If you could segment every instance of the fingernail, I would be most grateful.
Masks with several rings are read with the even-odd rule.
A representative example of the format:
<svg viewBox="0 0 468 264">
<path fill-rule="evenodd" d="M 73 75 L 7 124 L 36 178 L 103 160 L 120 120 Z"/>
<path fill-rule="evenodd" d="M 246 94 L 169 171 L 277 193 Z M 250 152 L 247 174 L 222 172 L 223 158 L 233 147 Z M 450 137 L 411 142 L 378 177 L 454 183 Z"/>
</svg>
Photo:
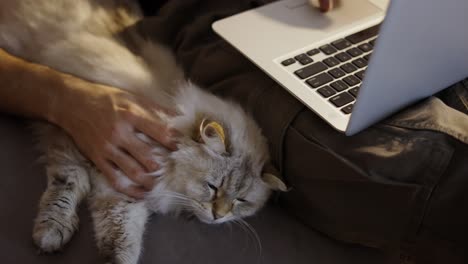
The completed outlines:
<svg viewBox="0 0 468 264">
<path fill-rule="evenodd" d="M 137 200 L 143 200 L 145 197 L 145 192 L 140 192 L 142 193 L 138 192 L 140 193 L 136 193 L 132 195 L 133 198 Z"/>
<path fill-rule="evenodd" d="M 183 134 L 181 132 L 174 128 L 169 128 L 168 132 L 168 136 L 171 138 L 176 139 L 180 137 L 182 137 Z"/>
<path fill-rule="evenodd" d="M 175 151 L 173 150 L 177 150 L 177 146 L 180 141 L 178 140 L 180 139 L 174 138 L 168 138 L 167 142 L 165 146 L 166 147 L 170 150 Z"/>
<path fill-rule="evenodd" d="M 132 197 L 138 200 L 141 200 L 145 198 L 147 192 L 145 188 L 142 186 L 130 186 L 127 193 Z"/>
<path fill-rule="evenodd" d="M 149 160 L 148 165 L 149 172 L 153 172 L 159 169 L 159 165 L 154 161 L 150 161 Z"/>
<path fill-rule="evenodd" d="M 156 179 L 152 177 L 147 177 L 143 182 L 143 186 L 141 187 L 143 187 L 145 192 L 149 192 L 150 191 L 154 188 L 156 181 Z"/>
<path fill-rule="evenodd" d="M 322 12 L 327 12 L 331 10 L 333 4 L 333 0 L 312 0 L 310 1 L 313 6 L 317 8 Z"/>
</svg>

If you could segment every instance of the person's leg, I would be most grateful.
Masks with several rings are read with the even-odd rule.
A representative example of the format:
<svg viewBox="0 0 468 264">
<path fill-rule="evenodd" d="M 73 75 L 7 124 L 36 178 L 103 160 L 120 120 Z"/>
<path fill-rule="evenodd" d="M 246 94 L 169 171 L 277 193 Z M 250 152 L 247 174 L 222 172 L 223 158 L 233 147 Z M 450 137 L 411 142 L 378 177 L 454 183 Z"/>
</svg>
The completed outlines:
<svg viewBox="0 0 468 264">
<path fill-rule="evenodd" d="M 156 13 L 162 6 L 168 2 L 168 0 L 156 0 L 158 1 L 150 0 L 138 0 L 139 3 L 145 15 L 152 15 Z"/>
</svg>

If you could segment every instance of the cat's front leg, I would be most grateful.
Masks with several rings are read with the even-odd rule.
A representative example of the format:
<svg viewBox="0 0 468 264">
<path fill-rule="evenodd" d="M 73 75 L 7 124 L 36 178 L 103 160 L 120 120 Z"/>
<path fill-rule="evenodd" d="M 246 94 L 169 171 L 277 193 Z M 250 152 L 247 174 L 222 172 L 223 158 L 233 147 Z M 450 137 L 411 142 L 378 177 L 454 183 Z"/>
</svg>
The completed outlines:
<svg viewBox="0 0 468 264">
<path fill-rule="evenodd" d="M 82 158 L 67 135 L 62 131 L 54 127 L 47 124 L 39 124 L 35 127 L 39 133 L 39 140 L 44 150 L 44 157 L 46 160 L 46 171 L 48 178 L 48 185 L 40 200 L 39 211 L 34 223 L 33 234 L 33 240 L 42 252 L 50 253 L 61 249 L 70 240 L 74 233 L 78 228 L 78 220 L 77 209 L 80 203 L 89 193 L 90 187 L 87 168 Z"/>
<path fill-rule="evenodd" d="M 101 256 L 105 259 L 106 263 L 119 264 L 137 264 L 141 253 L 143 236 L 145 225 L 149 215 L 149 212 L 143 202 L 136 201 L 121 194 L 118 194 L 109 187 L 102 176 L 93 175 L 93 189 L 92 194 L 89 199 L 89 204 L 93 220 L 97 245 Z"/>
<path fill-rule="evenodd" d="M 87 194 L 89 187 L 86 171 L 81 167 L 74 165 L 49 165 L 47 171 L 49 182 L 47 189 L 41 197 L 39 213 L 35 221 L 33 232 L 33 237 L 35 244 L 39 247 L 42 252 L 49 253 L 60 250 L 71 238 L 78 227 L 79 220 L 77 213 L 77 208 L 81 201 Z"/>
</svg>

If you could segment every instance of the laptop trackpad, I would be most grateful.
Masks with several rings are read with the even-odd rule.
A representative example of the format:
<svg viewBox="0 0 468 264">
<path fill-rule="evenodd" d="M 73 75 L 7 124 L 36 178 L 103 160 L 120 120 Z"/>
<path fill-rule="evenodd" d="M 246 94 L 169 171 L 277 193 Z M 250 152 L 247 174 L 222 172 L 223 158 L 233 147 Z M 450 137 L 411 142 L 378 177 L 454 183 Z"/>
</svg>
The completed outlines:
<svg viewBox="0 0 468 264">
<path fill-rule="evenodd" d="M 315 28 L 321 30 L 334 30 L 336 26 L 345 25 L 364 18 L 383 10 L 379 10 L 380 5 L 376 5 L 373 1 L 377 1 L 377 4 L 386 0 L 363 0 L 343 1 L 331 11 L 327 13 L 322 13 L 310 5 L 308 0 L 288 0 L 282 1 L 282 5 L 268 5 L 255 11 L 259 14 L 275 21 L 279 23 L 283 23 L 289 26 L 301 28 L 304 27 L 309 30 Z"/>
<path fill-rule="evenodd" d="M 334 35 L 347 29 L 351 29 L 365 22 L 382 18 L 384 14 L 383 10 L 372 3 L 368 0 L 359 0 L 347 1 L 332 11 L 327 13 L 322 13 L 309 5 L 307 0 L 285 0 L 232 17 L 231 21 L 234 26 L 242 30 L 237 31 L 241 40 L 242 38 L 251 40 L 245 42 L 246 46 L 241 48 L 245 51 L 252 49 L 251 43 L 256 43 L 258 47 L 270 47 L 270 49 L 256 50 L 255 52 L 265 53 L 262 56 L 274 57 L 279 55 L 311 44 L 317 41 L 322 41 Z M 240 47 L 244 43 L 240 41 Z"/>
</svg>

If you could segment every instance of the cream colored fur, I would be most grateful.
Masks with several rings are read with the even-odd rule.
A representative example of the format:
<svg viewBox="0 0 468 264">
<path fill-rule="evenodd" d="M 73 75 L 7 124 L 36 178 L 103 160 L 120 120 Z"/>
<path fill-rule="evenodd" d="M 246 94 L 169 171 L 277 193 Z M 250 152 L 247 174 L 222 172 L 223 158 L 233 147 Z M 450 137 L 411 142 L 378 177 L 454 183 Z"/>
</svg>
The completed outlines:
<svg viewBox="0 0 468 264">
<path fill-rule="evenodd" d="M 154 159 L 162 165 L 160 170 L 151 174 L 159 179 L 157 185 L 144 201 L 135 201 L 114 191 L 95 167 L 79 153 L 71 139 L 59 128 L 46 124 L 39 124 L 35 127 L 46 164 L 48 180 L 48 186 L 41 199 L 39 212 L 35 222 L 33 237 L 37 246 L 46 253 L 61 249 L 71 238 L 78 227 L 77 207 L 84 198 L 88 197 L 94 223 L 98 249 L 110 263 L 137 263 L 141 249 L 144 226 L 150 213 L 175 213 L 186 211 L 195 215 L 203 222 L 215 224 L 242 218 L 253 214 L 264 205 L 272 189 L 285 189 L 284 183 L 268 173 L 262 176 L 262 168 L 269 159 L 266 142 L 256 124 L 238 105 L 224 101 L 202 90 L 195 85 L 185 80 L 170 51 L 156 43 L 144 40 L 129 28 L 141 18 L 141 13 L 134 1 L 118 0 L 0 0 L 0 47 L 16 55 L 89 80 L 118 87 L 146 97 L 179 113 L 178 117 L 168 118 L 162 113 L 157 113 L 171 126 L 182 132 L 183 136 L 175 152 L 170 153 L 141 133 L 136 136 L 154 147 Z M 221 125 L 226 137 L 226 142 L 207 128 L 200 128 L 202 120 L 211 120 Z M 136 45 L 129 49 L 119 34 L 122 30 L 128 30 L 127 37 Z M 121 174 L 121 185 L 134 184 Z"/>
</svg>

